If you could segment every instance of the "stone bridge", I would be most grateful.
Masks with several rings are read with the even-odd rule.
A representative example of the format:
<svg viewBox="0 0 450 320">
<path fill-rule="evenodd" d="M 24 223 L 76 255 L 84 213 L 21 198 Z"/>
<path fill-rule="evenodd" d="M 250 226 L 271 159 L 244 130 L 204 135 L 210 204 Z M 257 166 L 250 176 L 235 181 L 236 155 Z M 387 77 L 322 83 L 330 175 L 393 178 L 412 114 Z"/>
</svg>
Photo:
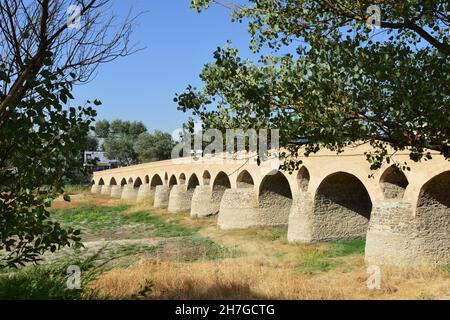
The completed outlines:
<svg viewBox="0 0 450 320">
<path fill-rule="evenodd" d="M 450 162 L 435 154 L 432 160 L 415 163 L 409 160 L 408 154 L 397 153 L 393 158 L 398 163 L 408 162 L 410 170 L 399 174 L 392 165 L 372 173 L 364 153 L 370 149 L 367 144 L 346 149 L 341 155 L 325 150 L 315 155 L 301 158 L 303 163 L 300 169 L 292 174 L 275 170 L 270 164 L 258 166 L 252 157 L 244 155 L 224 161 L 219 155 L 206 157 L 197 160 L 183 159 L 162 161 L 94 173 L 92 191 L 128 201 L 152 201 L 156 208 L 166 207 L 170 213 L 189 212 L 194 219 L 218 215 L 218 227 L 222 229 L 238 229 L 251 227 L 288 226 L 288 240 L 292 243 L 309 243 L 366 238 L 366 262 L 371 265 L 450 265 Z"/>
</svg>

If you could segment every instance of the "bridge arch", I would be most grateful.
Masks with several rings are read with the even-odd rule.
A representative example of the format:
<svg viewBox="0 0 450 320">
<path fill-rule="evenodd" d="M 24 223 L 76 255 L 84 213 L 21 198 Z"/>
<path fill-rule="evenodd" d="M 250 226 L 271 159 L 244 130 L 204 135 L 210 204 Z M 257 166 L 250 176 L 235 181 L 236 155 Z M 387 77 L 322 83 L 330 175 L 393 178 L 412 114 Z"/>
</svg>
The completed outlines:
<svg viewBox="0 0 450 320">
<path fill-rule="evenodd" d="M 147 176 L 146 174 L 144 182 L 145 180 L 145 182 L 143 183 L 148 184 L 150 183 L 150 178 L 148 174 Z"/>
<path fill-rule="evenodd" d="M 112 186 L 118 185 L 117 184 L 117 183 L 114 177 L 113 176 L 110 180 L 110 181 L 109 185 Z"/>
<path fill-rule="evenodd" d="M 164 184 L 167 185 L 168 185 L 169 179 L 168 174 L 169 173 L 165 172 L 164 177 Z"/>
<path fill-rule="evenodd" d="M 128 183 L 126 183 L 132 185 L 134 180 L 132 180 L 134 179 L 130 177 L 128 180 Z"/>
<path fill-rule="evenodd" d="M 203 180 L 203 185 L 207 186 L 210 185 L 211 181 L 211 175 L 209 171 L 207 170 L 205 170 L 202 176 Z"/>
<path fill-rule="evenodd" d="M 261 213 L 261 223 L 264 225 L 284 225 L 288 223 L 289 215 L 292 204 L 292 192 L 290 184 L 287 178 L 282 172 L 279 171 L 272 175 L 266 175 L 263 179 L 260 185 L 258 195 L 258 203 Z"/>
<path fill-rule="evenodd" d="M 237 187 L 240 188 L 254 188 L 255 183 L 254 182 L 253 178 L 250 173 L 246 170 L 244 170 L 238 175 L 237 180 Z"/>
<path fill-rule="evenodd" d="M 179 177 L 179 185 L 184 185 L 186 182 L 186 175 L 183 173 L 181 173 Z"/>
<path fill-rule="evenodd" d="M 380 185 L 382 189 L 383 193 L 385 199 L 396 199 L 400 200 L 403 199 L 406 189 L 409 184 L 408 180 L 405 175 L 400 169 L 393 165 L 384 171 L 380 179 Z"/>
<path fill-rule="evenodd" d="M 302 192 L 307 192 L 309 187 L 310 179 L 310 174 L 308 170 L 304 165 L 299 171 L 297 175 L 297 179 L 299 190 Z"/>
<path fill-rule="evenodd" d="M 228 176 L 225 172 L 221 171 L 216 175 L 216 176 L 213 183 L 212 190 L 212 197 L 214 202 L 219 203 L 220 203 L 221 200 L 226 190 L 231 188 L 231 184 L 230 180 Z"/>
<path fill-rule="evenodd" d="M 416 223 L 419 241 L 419 250 L 425 259 L 429 260 L 433 263 L 440 264 L 446 264 L 450 263 L 450 170 L 440 173 L 432 178 L 422 186 L 417 203 L 416 214 Z"/>
<path fill-rule="evenodd" d="M 105 185 L 103 178 L 102 177 L 99 181 L 98 185 L 102 186 Z"/>
<path fill-rule="evenodd" d="M 169 187 L 173 187 L 173 186 L 178 184 L 177 179 L 175 175 L 172 175 L 169 181 Z"/>
<path fill-rule="evenodd" d="M 163 182 L 160 176 L 158 175 L 160 174 L 155 174 L 152 178 L 150 184 L 150 189 L 153 190 L 159 185 L 163 185 Z"/>
<path fill-rule="evenodd" d="M 124 177 L 121 181 L 121 186 L 127 185 L 127 182 L 125 178 Z"/>
<path fill-rule="evenodd" d="M 133 185 L 134 188 L 138 188 L 143 184 L 141 178 L 139 177 L 137 178 L 136 179 Z"/>
<path fill-rule="evenodd" d="M 194 172 L 194 175 L 193 173 L 189 179 L 187 188 L 188 190 L 193 189 L 194 189 L 199 185 L 200 185 L 199 181 L 196 174 Z"/>
<path fill-rule="evenodd" d="M 318 188 L 314 199 L 313 220 L 313 239 L 324 241 L 347 240 L 365 238 L 369 222 L 372 209 L 372 202 L 369 194 L 363 183 L 355 175 L 345 172 L 337 172 L 326 177 L 320 184 Z"/>
</svg>

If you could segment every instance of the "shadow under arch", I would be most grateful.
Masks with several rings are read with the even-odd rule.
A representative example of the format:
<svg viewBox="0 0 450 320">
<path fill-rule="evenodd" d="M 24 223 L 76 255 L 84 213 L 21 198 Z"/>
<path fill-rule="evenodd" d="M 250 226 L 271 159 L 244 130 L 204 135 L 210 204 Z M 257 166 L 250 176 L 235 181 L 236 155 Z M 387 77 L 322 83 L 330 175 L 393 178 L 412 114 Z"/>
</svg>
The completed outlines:
<svg viewBox="0 0 450 320">
<path fill-rule="evenodd" d="M 244 170 L 238 175 L 237 180 L 237 187 L 240 188 L 254 188 L 255 183 L 250 173 L 246 170 Z"/>
<path fill-rule="evenodd" d="M 321 183 L 318 188 L 314 198 L 313 221 L 313 239 L 324 241 L 346 240 L 359 239 L 365 238 L 366 235 L 372 209 L 372 202 L 369 194 L 363 183 L 355 176 L 349 173 L 343 172 L 337 172 L 326 177 Z"/>
<path fill-rule="evenodd" d="M 110 179 L 110 186 L 114 186 L 118 184 L 117 183 L 114 177 Z"/>
<path fill-rule="evenodd" d="M 157 186 L 162 185 L 163 185 L 163 182 L 159 174 L 155 174 L 152 178 L 150 184 L 150 189 L 152 190 L 156 189 Z"/>
<path fill-rule="evenodd" d="M 177 181 L 177 179 L 175 175 L 172 175 L 169 181 L 169 186 L 170 188 L 173 187 L 173 186 L 178 184 Z"/>
<path fill-rule="evenodd" d="M 206 186 L 210 185 L 211 181 L 211 175 L 209 171 L 207 170 L 205 170 L 202 176 L 203 180 L 203 184 Z"/>
<path fill-rule="evenodd" d="M 403 199 L 404 194 L 407 187 L 409 183 L 404 173 L 394 165 L 386 169 L 380 178 L 380 185 L 385 199 L 399 199 L 399 200 Z"/>
<path fill-rule="evenodd" d="M 103 178 L 102 177 L 99 181 L 98 185 L 103 186 L 101 185 L 105 185 Z"/>
<path fill-rule="evenodd" d="M 134 188 L 138 188 L 143 184 L 141 179 L 139 176 L 134 183 L 133 186 Z"/>
<path fill-rule="evenodd" d="M 297 175 L 297 179 L 299 190 L 303 192 L 307 192 L 309 188 L 310 176 L 309 170 L 304 166 L 302 166 Z"/>
<path fill-rule="evenodd" d="M 288 180 L 282 172 L 278 171 L 272 175 L 266 175 L 263 179 L 259 188 L 258 197 L 258 204 L 261 215 L 260 220 L 261 225 L 288 225 L 289 215 L 292 205 L 292 191 Z"/>
<path fill-rule="evenodd" d="M 230 180 L 228 176 L 225 172 L 221 171 L 216 176 L 213 183 L 212 190 L 212 201 L 219 204 L 226 190 L 231 188 L 231 184 Z"/>
<path fill-rule="evenodd" d="M 188 190 L 191 189 L 195 189 L 196 187 L 196 186 L 200 185 L 199 181 L 196 174 L 194 172 L 194 175 L 193 173 L 189 179 L 187 188 Z"/>
</svg>

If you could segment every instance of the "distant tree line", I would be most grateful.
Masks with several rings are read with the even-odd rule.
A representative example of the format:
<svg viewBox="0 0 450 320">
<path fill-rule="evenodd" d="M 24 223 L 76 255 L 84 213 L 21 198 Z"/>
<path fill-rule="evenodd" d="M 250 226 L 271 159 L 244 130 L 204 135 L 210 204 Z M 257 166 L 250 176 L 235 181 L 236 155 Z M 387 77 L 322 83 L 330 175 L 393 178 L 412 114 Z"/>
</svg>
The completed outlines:
<svg viewBox="0 0 450 320">
<path fill-rule="evenodd" d="M 103 144 L 100 146 L 102 151 L 106 152 L 106 156 L 110 159 L 118 160 L 123 166 L 155 161 L 158 161 L 170 159 L 172 149 L 174 145 L 171 134 L 157 130 L 151 133 L 142 122 L 115 120 L 110 122 L 106 120 L 101 120 L 96 123 L 94 131 L 95 137 L 87 137 L 85 142 L 87 147 L 91 150 L 95 150 L 99 149 L 98 139 L 104 139 Z"/>
</svg>

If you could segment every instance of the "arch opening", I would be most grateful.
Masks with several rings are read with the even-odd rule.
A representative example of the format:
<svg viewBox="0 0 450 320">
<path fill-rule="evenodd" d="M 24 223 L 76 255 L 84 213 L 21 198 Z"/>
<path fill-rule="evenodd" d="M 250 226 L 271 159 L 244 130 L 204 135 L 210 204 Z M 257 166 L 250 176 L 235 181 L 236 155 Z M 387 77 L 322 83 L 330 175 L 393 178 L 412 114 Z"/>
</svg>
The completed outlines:
<svg viewBox="0 0 450 320">
<path fill-rule="evenodd" d="M 193 174 L 190 178 L 188 182 L 188 187 L 187 185 L 188 190 L 193 189 L 197 188 L 195 187 L 199 185 L 200 185 L 199 181 L 196 174 Z"/>
<path fill-rule="evenodd" d="M 170 188 L 174 186 L 175 185 L 177 185 L 177 180 L 175 176 L 176 175 L 172 175 L 169 182 L 169 186 Z"/>
<path fill-rule="evenodd" d="M 207 186 L 210 185 L 211 179 L 211 173 L 210 175 L 209 171 L 205 171 L 203 174 L 202 179 L 203 177 L 203 184 Z"/>
<path fill-rule="evenodd" d="M 247 170 L 243 170 L 239 175 L 237 179 L 237 187 L 240 188 L 253 188 L 254 186 L 254 181 L 252 177 L 248 171 Z"/>
<path fill-rule="evenodd" d="M 124 177 L 121 181 L 121 186 L 127 185 L 127 182 L 125 178 Z"/>
<path fill-rule="evenodd" d="M 131 178 L 128 179 L 128 184 L 133 185 L 133 181 L 135 181 Z"/>
<path fill-rule="evenodd" d="M 220 203 L 223 196 L 226 190 L 231 188 L 231 183 L 229 179 L 228 175 L 223 172 L 219 172 L 215 179 L 214 180 L 212 191 L 212 201 L 215 203 Z"/>
<path fill-rule="evenodd" d="M 112 179 L 111 177 L 110 184 L 112 186 L 118 185 L 117 184 L 117 183 L 114 177 Z"/>
<path fill-rule="evenodd" d="M 105 185 L 103 178 L 102 177 L 99 181 L 99 183 L 98 183 L 100 186 Z"/>
<path fill-rule="evenodd" d="M 167 171 L 164 176 L 164 184 L 167 185 L 169 180 Z"/>
<path fill-rule="evenodd" d="M 149 184 L 150 182 L 150 180 L 149 175 L 146 175 L 145 178 L 145 184 Z"/>
<path fill-rule="evenodd" d="M 157 173 L 156 175 L 154 175 L 151 181 L 150 185 L 150 189 L 152 190 L 157 189 L 155 188 L 159 185 L 163 185 L 163 182 L 161 178 Z"/>
<path fill-rule="evenodd" d="M 184 173 L 182 173 L 179 178 L 179 183 L 180 185 L 184 185 L 186 182 L 186 177 Z"/>
<path fill-rule="evenodd" d="M 355 176 L 351 174 L 343 172 L 337 172 L 325 178 L 320 185 L 315 196 L 314 202 L 313 223 L 313 239 L 324 241 L 363 239 L 366 235 L 372 209 L 372 202 L 367 190 L 361 181 Z"/>
<path fill-rule="evenodd" d="M 398 168 L 395 165 L 388 168 L 383 174 L 380 179 L 380 183 L 385 199 L 402 199 L 404 195 L 406 189 L 409 183 L 404 173 Z"/>
<path fill-rule="evenodd" d="M 308 170 L 304 165 L 299 171 L 297 177 L 298 184 L 299 188 L 299 190 L 303 192 L 307 192 L 309 187 L 310 178 L 310 174 Z"/>
<path fill-rule="evenodd" d="M 135 188 L 139 188 L 142 184 L 142 182 L 141 178 L 138 177 L 134 183 L 133 187 Z"/>
<path fill-rule="evenodd" d="M 292 192 L 288 181 L 284 174 L 278 171 L 276 174 L 265 176 L 261 184 L 259 191 L 259 206 L 261 213 L 261 224 L 266 225 L 284 225 L 288 223 L 289 215 L 292 204 Z"/>
<path fill-rule="evenodd" d="M 450 171 L 446 171 L 436 176 L 427 182 L 422 188 L 420 192 L 416 210 L 416 220 L 419 242 L 419 250 L 426 259 L 435 264 L 446 265 L 450 263 Z"/>
</svg>

